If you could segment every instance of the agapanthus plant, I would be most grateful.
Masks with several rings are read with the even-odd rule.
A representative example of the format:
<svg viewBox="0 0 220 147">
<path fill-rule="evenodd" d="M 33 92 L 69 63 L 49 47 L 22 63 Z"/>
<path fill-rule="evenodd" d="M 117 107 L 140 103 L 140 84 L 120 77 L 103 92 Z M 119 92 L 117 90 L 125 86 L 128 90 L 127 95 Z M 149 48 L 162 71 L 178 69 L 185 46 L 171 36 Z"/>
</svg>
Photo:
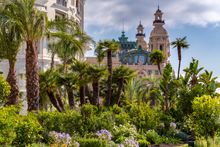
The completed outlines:
<svg viewBox="0 0 220 147">
<path fill-rule="evenodd" d="M 139 147 L 139 145 L 137 141 L 133 138 L 126 138 L 123 144 L 124 146 L 125 147 Z"/>
<path fill-rule="evenodd" d="M 49 133 L 49 136 L 53 139 L 54 143 L 60 144 L 64 144 L 69 145 L 71 144 L 71 139 L 72 139 L 70 135 L 67 133 L 61 133 L 53 131 Z"/>
<path fill-rule="evenodd" d="M 99 130 L 101 131 L 97 131 L 96 134 L 100 139 L 107 140 L 111 140 L 112 136 L 110 132 L 107 130 Z"/>
</svg>

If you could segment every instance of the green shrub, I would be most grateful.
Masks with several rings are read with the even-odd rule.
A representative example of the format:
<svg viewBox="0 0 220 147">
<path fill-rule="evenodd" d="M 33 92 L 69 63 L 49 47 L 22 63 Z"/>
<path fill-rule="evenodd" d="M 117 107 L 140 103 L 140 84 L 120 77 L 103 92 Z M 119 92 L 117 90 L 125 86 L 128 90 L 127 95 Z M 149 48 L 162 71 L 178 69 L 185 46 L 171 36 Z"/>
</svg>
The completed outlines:
<svg viewBox="0 0 220 147">
<path fill-rule="evenodd" d="M 146 147 L 151 144 L 146 140 L 138 140 L 139 147 Z"/>
<path fill-rule="evenodd" d="M 0 73 L 0 109 L 2 105 L 3 106 L 7 100 L 7 96 L 9 96 L 10 92 L 10 85 L 8 83 Z"/>
<path fill-rule="evenodd" d="M 190 125 L 191 130 L 195 132 L 197 137 L 202 136 L 206 138 L 210 137 L 215 138 L 215 135 L 219 133 L 220 131 L 220 104 L 220 97 L 213 97 L 206 95 L 203 96 L 195 98 L 192 104 L 193 112 L 189 118 L 189 123 L 190 121 L 189 127 Z"/>
<path fill-rule="evenodd" d="M 38 117 L 38 119 L 41 125 L 44 129 L 45 133 L 45 138 L 47 134 L 47 133 L 51 131 L 61 132 L 65 132 L 71 135 L 71 136 L 76 134 L 74 133 L 84 133 L 83 131 L 82 118 L 80 113 L 74 110 L 70 110 L 72 111 L 67 111 L 63 113 L 57 112 L 58 111 L 52 112 L 42 112 L 37 115 Z"/>
<path fill-rule="evenodd" d="M 122 143 L 126 138 L 130 138 L 131 137 L 135 139 L 137 138 L 138 134 L 135 126 L 128 123 L 124 125 L 115 126 L 113 132 L 113 140 L 117 143 Z"/>
<path fill-rule="evenodd" d="M 169 144 L 178 144 L 182 142 L 178 139 L 170 137 L 166 137 L 164 136 L 160 138 L 160 142 L 162 143 Z"/>
<path fill-rule="evenodd" d="M 158 134 L 158 133 L 153 130 L 148 130 L 146 133 L 146 137 L 148 141 L 152 144 L 160 144 L 162 142 L 161 139 L 161 138 Z"/>
<path fill-rule="evenodd" d="M 13 142 L 14 145 L 22 146 L 26 146 L 30 144 L 36 143 L 40 141 L 41 138 L 42 140 L 41 131 L 42 133 L 42 128 L 37 119 L 34 115 L 29 114 L 28 116 L 23 116 L 21 120 L 18 124 L 15 129 L 16 135 L 16 137 Z"/>
<path fill-rule="evenodd" d="M 206 141 L 204 138 L 197 139 L 194 143 L 195 147 L 219 147 L 220 145 L 220 138 L 216 137 L 214 138 L 216 139 L 213 139 L 209 137 Z"/>
<path fill-rule="evenodd" d="M 157 110 L 150 108 L 148 104 L 144 104 L 136 105 L 138 104 L 134 104 L 129 107 L 128 106 L 126 111 L 129 116 L 130 116 L 130 120 L 132 124 L 133 124 L 137 127 L 138 131 L 145 131 L 151 129 L 155 129 L 158 124 L 159 124 L 160 116 Z"/>
<path fill-rule="evenodd" d="M 17 110 L 15 107 L 5 107 L 0 109 L 0 144 L 4 146 L 9 146 L 16 137 L 16 134 L 15 129 L 17 126 L 20 120 Z"/>
<path fill-rule="evenodd" d="M 101 112 L 97 119 L 96 125 L 97 127 L 97 131 L 100 130 L 105 129 L 110 131 L 111 133 L 113 130 L 115 119 L 112 112 L 110 111 L 104 111 L 106 112 Z"/>
<path fill-rule="evenodd" d="M 98 139 L 96 138 L 81 138 L 77 140 L 79 142 L 80 146 L 81 147 L 108 147 L 108 145 L 107 141 Z"/>
</svg>

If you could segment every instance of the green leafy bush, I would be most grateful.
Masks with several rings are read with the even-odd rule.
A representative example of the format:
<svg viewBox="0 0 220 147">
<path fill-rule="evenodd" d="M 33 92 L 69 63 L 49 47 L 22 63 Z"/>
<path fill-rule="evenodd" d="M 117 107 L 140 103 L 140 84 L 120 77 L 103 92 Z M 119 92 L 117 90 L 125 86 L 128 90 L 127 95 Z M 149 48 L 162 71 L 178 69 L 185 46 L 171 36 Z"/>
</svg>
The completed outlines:
<svg viewBox="0 0 220 147">
<path fill-rule="evenodd" d="M 17 145 L 21 147 L 24 146 L 24 147 L 30 144 L 39 142 L 42 138 L 41 134 L 42 130 L 42 128 L 37 119 L 34 115 L 29 114 L 28 116 L 19 116 L 22 117 L 20 122 L 18 124 L 15 129 L 16 135 L 16 137 L 13 142 L 14 145 Z"/>
<path fill-rule="evenodd" d="M 130 116 L 130 120 L 132 124 L 133 124 L 137 127 L 138 131 L 145 131 L 151 129 L 155 129 L 158 125 L 160 122 L 160 116 L 157 110 L 150 108 L 151 107 L 147 104 L 142 104 L 138 105 L 136 104 L 132 104 L 129 108 L 128 106 L 126 111 L 129 116 Z"/>
<path fill-rule="evenodd" d="M 79 142 L 80 146 L 81 147 L 108 147 L 108 142 L 104 140 L 102 140 L 95 138 L 81 138 L 77 140 Z"/>
<path fill-rule="evenodd" d="M 149 145 L 151 145 L 149 144 L 151 143 L 146 140 L 138 140 L 138 143 L 140 147 L 147 147 Z"/>
<path fill-rule="evenodd" d="M 9 96 L 10 92 L 10 85 L 8 83 L 0 73 L 0 109 L 2 105 L 4 105 L 7 100 L 7 96 Z"/>
<path fill-rule="evenodd" d="M 158 134 L 158 133 L 153 130 L 148 130 L 146 133 L 146 137 L 148 141 L 152 144 L 160 144 L 162 142 L 161 139 L 161 138 Z"/>
<path fill-rule="evenodd" d="M 216 134 L 220 132 L 220 104 L 220 97 L 213 97 L 205 95 L 204 96 L 195 98 L 192 104 L 193 112 L 189 119 L 190 124 L 189 125 L 192 131 L 193 131 L 196 133 L 197 137 L 203 136 L 203 137 L 207 138 L 209 137 L 214 138 Z"/>
<path fill-rule="evenodd" d="M 135 126 L 131 124 L 128 123 L 124 125 L 115 126 L 113 132 L 113 140 L 117 143 L 121 143 L 127 138 L 131 138 L 129 137 L 136 138 L 137 138 L 138 134 Z"/>
<path fill-rule="evenodd" d="M 16 108 L 14 107 L 5 107 L 0 109 L 0 144 L 4 146 L 6 146 L 10 145 L 15 138 L 16 138 L 16 134 L 15 129 L 17 126 L 20 120 L 20 119 L 17 113 L 18 113 Z"/>
</svg>

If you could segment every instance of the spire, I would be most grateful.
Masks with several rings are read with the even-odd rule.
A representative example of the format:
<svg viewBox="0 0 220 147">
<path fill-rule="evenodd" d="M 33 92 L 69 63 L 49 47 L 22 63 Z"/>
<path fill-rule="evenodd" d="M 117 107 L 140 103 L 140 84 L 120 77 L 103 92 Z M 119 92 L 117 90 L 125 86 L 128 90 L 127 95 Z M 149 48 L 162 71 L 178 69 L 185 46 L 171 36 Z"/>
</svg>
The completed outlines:
<svg viewBox="0 0 220 147">
<path fill-rule="evenodd" d="M 145 36 L 144 32 L 144 28 L 140 20 L 138 27 L 137 28 L 137 32 L 136 36 Z"/>
<path fill-rule="evenodd" d="M 158 1 L 158 10 L 160 10 L 160 7 L 159 0 Z"/>
<path fill-rule="evenodd" d="M 156 11 L 154 15 L 155 15 L 155 19 L 153 23 L 155 26 L 157 24 L 164 25 L 165 23 L 162 17 L 163 15 L 163 13 L 160 9 L 159 5 L 158 4 L 158 9 Z"/>
<path fill-rule="evenodd" d="M 125 32 L 124 23 L 124 18 L 123 20 L 123 25 L 122 32 Z"/>
</svg>

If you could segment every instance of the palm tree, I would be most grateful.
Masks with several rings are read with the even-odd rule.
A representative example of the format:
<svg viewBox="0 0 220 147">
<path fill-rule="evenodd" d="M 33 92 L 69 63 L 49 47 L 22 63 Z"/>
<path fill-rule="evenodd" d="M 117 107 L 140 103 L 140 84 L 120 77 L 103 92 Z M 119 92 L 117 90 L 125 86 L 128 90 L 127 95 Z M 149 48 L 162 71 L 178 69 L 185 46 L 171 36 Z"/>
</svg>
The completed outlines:
<svg viewBox="0 0 220 147">
<path fill-rule="evenodd" d="M 19 95 L 19 89 L 17 84 L 16 73 L 15 65 L 16 63 L 16 59 L 20 46 L 22 42 L 21 33 L 18 26 L 14 24 L 9 22 L 9 23 L 3 23 L 0 29 L 0 50 L 1 58 L 3 59 L 7 59 L 9 63 L 9 70 L 7 78 L 7 82 L 9 83 L 11 88 L 11 92 L 8 98 L 8 100 L 7 104 L 9 105 L 13 105 L 18 103 Z M 0 22 L 5 21 L 1 19 Z"/>
<path fill-rule="evenodd" d="M 38 49 L 37 45 L 44 35 L 46 29 L 47 17 L 46 13 L 40 11 L 35 8 L 35 0 L 9 0 L 10 2 L 9 4 L 5 6 L 5 10 L 7 10 L 0 14 L 8 18 L 8 20 L 13 22 L 17 24 L 18 25 L 20 30 L 22 30 L 22 37 L 23 39 L 26 43 L 26 79 L 27 79 L 26 83 L 28 106 L 28 111 L 37 110 L 39 109 L 39 85 L 38 64 Z"/>
<path fill-rule="evenodd" d="M 217 81 L 217 77 L 213 77 L 213 72 L 208 72 L 206 69 L 205 72 L 200 75 L 200 77 L 199 81 L 203 83 L 204 91 L 205 91 L 207 95 L 211 95 L 215 94 L 217 87 L 218 89 L 220 85 L 219 84 Z"/>
<path fill-rule="evenodd" d="M 151 107 L 156 106 L 156 104 L 158 101 L 160 97 L 160 93 L 159 88 L 160 84 L 159 86 L 160 82 L 160 78 L 151 77 L 146 79 L 147 80 L 146 84 L 147 82 L 148 95 L 150 99 L 150 105 Z"/>
<path fill-rule="evenodd" d="M 153 51 L 150 55 L 150 62 L 157 65 L 158 67 L 158 68 L 160 75 L 162 74 L 161 69 L 161 63 L 162 63 L 164 59 L 163 54 L 160 50 L 157 50 Z"/>
<path fill-rule="evenodd" d="M 174 47 L 172 48 L 177 48 L 178 54 L 179 65 L 178 66 L 178 72 L 177 79 L 179 79 L 180 71 L 182 56 L 182 52 L 181 54 L 182 49 L 190 48 L 188 47 L 190 46 L 186 40 L 186 37 L 182 37 L 184 38 L 177 38 L 176 41 L 174 41 L 170 44 Z"/>
<path fill-rule="evenodd" d="M 185 74 L 186 72 L 186 78 L 187 76 L 189 81 L 190 79 L 190 83 L 192 87 L 196 85 L 198 82 L 199 77 L 199 73 L 204 69 L 203 67 L 199 67 L 199 61 L 193 58 L 191 64 L 190 62 L 189 68 L 184 69 Z"/>
<path fill-rule="evenodd" d="M 100 62 L 104 59 L 104 55 L 106 52 L 107 56 L 107 65 L 109 74 L 107 84 L 107 89 L 106 104 L 108 107 L 111 103 L 112 91 L 112 54 L 118 51 L 120 47 L 119 48 L 119 44 L 115 41 L 113 40 L 109 41 L 111 40 L 105 40 L 103 41 L 99 41 L 99 42 L 95 51 L 96 55 L 97 54 L 101 56 L 98 56 L 98 61 Z"/>
<path fill-rule="evenodd" d="M 75 23 L 72 19 L 62 18 L 64 19 L 60 19 L 50 22 L 48 26 L 52 30 L 49 32 L 49 36 L 52 41 L 50 44 L 50 51 L 51 51 L 53 55 L 57 54 L 59 58 L 63 61 L 64 69 L 65 72 L 67 72 L 67 64 L 73 60 L 77 59 L 77 55 L 83 55 L 85 46 L 90 42 L 93 42 L 91 38 L 85 33 L 81 31 L 80 27 L 78 26 L 76 22 Z"/>
<path fill-rule="evenodd" d="M 70 109 L 73 109 L 74 105 L 75 107 L 74 95 L 73 90 L 75 87 L 77 82 L 78 76 L 78 75 L 72 72 L 68 73 L 60 74 L 58 74 L 57 81 L 59 87 L 65 86 L 67 92 L 69 104 Z"/>
<path fill-rule="evenodd" d="M 79 89 L 80 101 L 81 105 L 85 104 L 86 103 L 85 98 L 85 91 L 86 85 L 88 82 L 88 76 L 87 71 L 88 67 L 88 63 L 81 61 L 75 61 L 72 66 L 72 71 L 77 73 L 78 79 Z"/>
<path fill-rule="evenodd" d="M 92 104 L 97 105 L 101 104 L 100 103 L 99 98 L 100 92 L 99 88 L 100 90 L 100 85 L 99 83 L 101 78 L 105 76 L 107 73 L 106 74 L 106 69 L 105 67 L 101 67 L 96 65 L 90 65 L 88 68 L 88 75 L 91 81 L 92 81 L 93 93 L 93 97 Z"/>
<path fill-rule="evenodd" d="M 113 72 L 113 79 L 118 82 L 116 82 L 118 86 L 118 88 L 116 98 L 116 102 L 114 102 L 118 105 L 119 105 L 122 93 L 122 90 L 123 92 L 125 86 L 129 81 L 130 80 L 135 77 L 135 72 L 131 69 L 127 67 L 123 66 L 122 66 L 115 68 Z"/>
<path fill-rule="evenodd" d="M 41 99 L 44 99 L 44 96 L 48 96 L 53 106 L 60 112 L 64 111 L 64 105 L 62 101 L 58 91 L 57 88 L 58 87 L 57 82 L 58 72 L 54 70 L 49 70 L 45 72 L 42 72 L 39 74 L 40 78 L 40 95 L 42 96 Z"/>
</svg>

